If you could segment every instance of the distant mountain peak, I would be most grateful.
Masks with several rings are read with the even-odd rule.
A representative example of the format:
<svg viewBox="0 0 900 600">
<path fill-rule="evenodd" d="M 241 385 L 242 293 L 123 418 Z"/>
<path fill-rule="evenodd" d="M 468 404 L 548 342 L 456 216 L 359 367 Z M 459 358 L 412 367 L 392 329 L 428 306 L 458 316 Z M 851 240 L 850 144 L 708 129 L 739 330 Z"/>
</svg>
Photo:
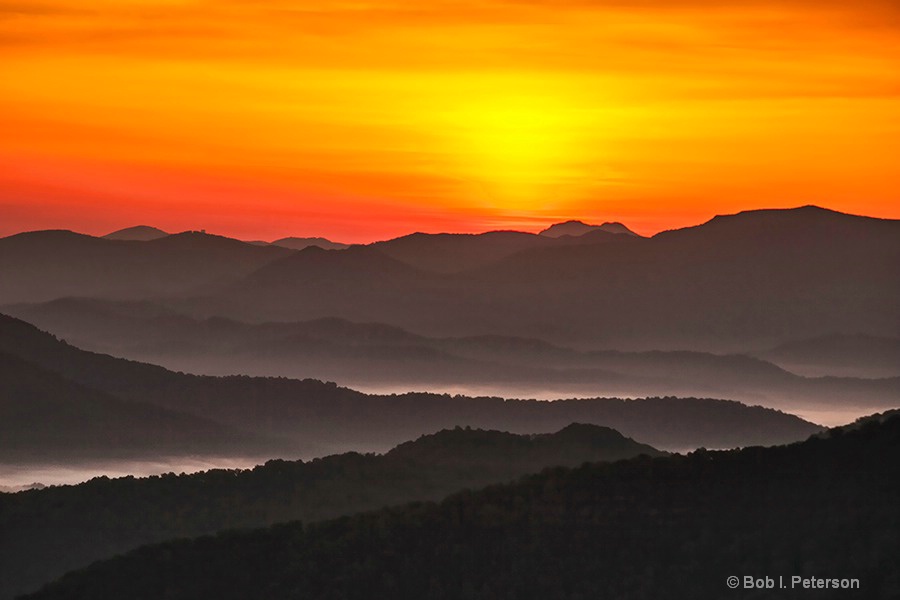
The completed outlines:
<svg viewBox="0 0 900 600">
<path fill-rule="evenodd" d="M 317 247 L 326 250 L 337 250 L 349 248 L 349 245 L 344 243 L 336 242 L 330 240 L 322 237 L 288 237 L 273 241 L 270 245 L 278 246 L 295 250 L 302 250 L 311 247 Z"/>
<path fill-rule="evenodd" d="M 708 223 L 727 221 L 742 221 L 766 219 L 803 219 L 818 218 L 833 219 L 856 218 L 859 216 L 813 205 L 805 205 L 797 207 L 781 208 L 764 208 L 743 210 L 736 213 L 715 215 Z"/>
<path fill-rule="evenodd" d="M 620 222 L 605 222 L 600 225 L 589 224 L 579 220 L 571 220 L 555 224 L 540 232 L 540 235 L 547 237 L 557 238 L 565 236 L 578 237 L 594 231 L 603 231 L 613 234 L 623 234 L 637 236 L 639 235 Z"/>
<path fill-rule="evenodd" d="M 149 241 L 166 237 L 170 234 L 155 227 L 144 225 L 140 225 L 115 231 L 104 236 L 105 239 L 116 240 L 143 241 Z"/>
</svg>

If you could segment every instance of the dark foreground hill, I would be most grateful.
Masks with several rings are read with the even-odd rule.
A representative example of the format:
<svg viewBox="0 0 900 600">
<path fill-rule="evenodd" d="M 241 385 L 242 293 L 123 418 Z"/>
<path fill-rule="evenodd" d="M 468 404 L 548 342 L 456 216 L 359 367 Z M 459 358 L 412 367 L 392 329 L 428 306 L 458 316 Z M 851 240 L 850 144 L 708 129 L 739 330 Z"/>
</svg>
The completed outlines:
<svg viewBox="0 0 900 600">
<path fill-rule="evenodd" d="M 272 461 L 248 471 L 218 470 L 192 475 L 113 479 L 99 478 L 80 485 L 0 495 L 0 599 L 35 589 L 70 570 L 148 543 L 215 532 L 225 529 L 259 527 L 291 520 L 315 521 L 415 500 L 437 500 L 452 492 L 510 480 L 555 465 L 578 465 L 588 461 L 611 461 L 642 455 L 657 456 L 662 453 L 625 437 L 611 429 L 586 425 L 571 425 L 554 434 L 524 436 L 494 431 L 450 429 L 400 445 L 382 456 L 351 453 L 305 462 Z"/>
<path fill-rule="evenodd" d="M 162 599 L 283 599 L 572 598 L 809 598 L 893 598 L 900 594 L 900 576 L 895 563 L 900 551 L 900 480 L 896 476 L 900 459 L 900 417 L 788 446 L 724 452 L 699 451 L 690 455 L 553 469 L 513 484 L 457 494 L 438 504 L 421 503 L 310 525 L 295 523 L 252 532 L 236 532 L 148 547 L 68 575 L 32 598 L 46 600 L 99 598 Z M 794 577 L 826 580 L 830 586 L 858 581 L 859 589 L 790 589 Z M 728 577 L 737 577 L 741 587 L 746 576 L 785 584 L 786 589 L 728 589 Z"/>
<path fill-rule="evenodd" d="M 383 450 L 428 432 L 461 425 L 523 433 L 551 432 L 574 422 L 604 425 L 662 449 L 676 449 L 782 443 L 799 440 L 819 430 L 817 426 L 783 412 L 721 400 L 665 397 L 629 401 L 613 398 L 553 401 L 513 400 L 421 393 L 394 395 L 369 395 L 322 381 L 238 376 L 216 377 L 186 375 L 151 365 L 84 351 L 66 344 L 20 320 L 0 315 L 0 352 L 6 352 L 77 383 L 130 402 L 141 402 L 200 417 L 256 436 L 286 440 L 277 455 L 322 454 L 355 450 Z"/>
</svg>

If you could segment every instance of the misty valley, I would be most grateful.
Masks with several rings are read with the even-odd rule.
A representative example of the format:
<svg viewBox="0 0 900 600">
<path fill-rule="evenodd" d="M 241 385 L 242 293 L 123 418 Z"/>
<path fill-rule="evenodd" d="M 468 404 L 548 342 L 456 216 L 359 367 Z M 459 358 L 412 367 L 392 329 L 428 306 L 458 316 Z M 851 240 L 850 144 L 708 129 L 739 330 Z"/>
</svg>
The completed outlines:
<svg viewBox="0 0 900 600">
<path fill-rule="evenodd" d="M 25 232 L 0 239 L 0 599 L 501 598 L 771 598 L 772 590 L 743 586 L 743 581 L 859 580 L 859 589 L 778 589 L 784 598 L 887 598 L 900 596 L 900 239 L 900 222 L 808 207 L 747 211 L 644 238 L 622 223 L 563 222 L 537 233 L 494 231 L 481 234 L 417 233 L 367 244 L 345 244 L 318 237 L 249 242 L 199 231 L 173 233 L 142 225 L 99 237 L 62 230 Z"/>
</svg>

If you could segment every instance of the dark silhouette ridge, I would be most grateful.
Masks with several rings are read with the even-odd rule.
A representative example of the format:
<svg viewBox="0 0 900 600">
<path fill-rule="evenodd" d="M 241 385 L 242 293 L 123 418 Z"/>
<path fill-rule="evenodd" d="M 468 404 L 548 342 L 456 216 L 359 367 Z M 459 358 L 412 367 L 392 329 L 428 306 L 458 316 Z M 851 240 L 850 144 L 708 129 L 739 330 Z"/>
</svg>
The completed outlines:
<svg viewBox="0 0 900 600">
<path fill-rule="evenodd" d="M 555 224 L 540 232 L 541 236 L 556 238 L 567 236 L 576 237 L 580 237 L 586 234 L 601 231 L 614 234 L 623 234 L 638 237 L 642 237 L 637 234 L 621 223 L 617 222 L 606 222 L 600 225 L 591 225 L 579 220 L 570 220 L 565 222 Z"/>
<path fill-rule="evenodd" d="M 257 452 L 265 447 L 252 436 L 239 434 L 207 419 L 162 408 L 149 403 L 123 401 L 108 394 L 79 384 L 14 356 L 0 352 L 0 377 L 4 387 L 0 402 L 0 455 L 4 462 L 22 464 L 93 459 L 131 458 L 150 455 L 224 454 L 238 450 L 248 451 L 256 444 Z"/>
<path fill-rule="evenodd" d="M 278 246 L 295 250 L 302 250 L 311 246 L 315 246 L 327 250 L 335 250 L 346 249 L 350 245 L 332 241 L 321 237 L 288 237 L 273 241 L 270 245 Z"/>
<path fill-rule="evenodd" d="M 652 238 L 687 238 L 702 229 L 709 239 L 725 241 L 732 235 L 738 235 L 738 240 L 745 238 L 760 241 L 768 238 L 784 243 L 791 243 L 790 239 L 783 238 L 784 234 L 790 234 L 795 242 L 804 242 L 803 236 L 816 236 L 821 234 L 823 230 L 844 238 L 849 233 L 856 235 L 864 234 L 868 228 L 885 228 L 889 231 L 897 227 L 898 220 L 850 214 L 812 205 L 806 205 L 800 207 L 785 209 L 753 209 L 725 215 L 717 215 L 700 225 L 659 232 Z"/>
<path fill-rule="evenodd" d="M 436 338 L 418 335 L 399 328 L 377 323 L 355 323 L 333 318 L 305 322 L 250 324 L 222 318 L 194 319 L 148 302 L 111 302 L 87 299 L 62 299 L 41 305 L 8 307 L 8 311 L 85 349 L 157 364 L 174 370 L 211 375 L 241 374 L 334 380 L 351 387 L 374 388 L 393 386 L 400 389 L 466 386 L 502 395 L 518 395 L 520 390 L 541 396 L 601 393 L 633 397 L 667 395 L 720 397 L 792 411 L 840 407 L 859 414 L 900 404 L 900 377 L 878 380 L 841 377 L 801 377 L 768 362 L 747 355 L 719 355 L 688 351 L 650 352 L 578 351 L 534 339 L 500 336 Z M 877 366 L 876 349 L 858 359 Z"/>
<path fill-rule="evenodd" d="M 5 281 L 0 291 L 0 303 L 49 300 L 72 295 L 111 298 L 147 299 L 187 293 L 194 294 L 212 285 L 241 278 L 274 259 L 291 254 L 291 250 L 275 247 L 260 247 L 223 237 L 191 232 L 175 234 L 149 241 L 129 241 L 98 238 L 65 231 L 45 231 L 21 234 L 0 239 L 0 280 Z"/>
<path fill-rule="evenodd" d="M 329 317 L 388 323 L 431 336 L 497 334 L 539 338 L 565 345 L 600 345 L 625 349 L 692 349 L 733 352 L 843 331 L 877 335 L 900 329 L 900 221 L 864 218 L 817 209 L 750 212 L 713 220 L 706 224 L 625 243 L 566 244 L 529 248 L 476 269 L 450 274 L 424 273 L 421 269 L 393 270 L 386 279 L 380 266 L 368 273 L 364 266 L 384 255 L 367 246 L 336 260 L 325 254 L 311 255 L 301 261 L 285 260 L 262 267 L 257 273 L 209 298 L 197 298 L 184 306 L 198 316 L 226 316 L 243 320 L 293 321 Z M 352 281 L 330 272 L 339 268 L 353 274 Z"/>
<path fill-rule="evenodd" d="M 370 246 L 387 255 L 423 270 L 442 273 L 458 272 L 481 266 L 511 255 L 523 249 L 540 245 L 545 241 L 533 234 L 511 231 L 496 231 L 479 234 L 456 234 L 444 233 L 438 234 L 416 233 L 386 241 L 378 242 Z"/>
<path fill-rule="evenodd" d="M 176 373 L 154 366 L 79 350 L 17 319 L 0 315 L 0 352 L 10 353 L 71 380 L 129 401 L 140 401 L 206 418 L 231 428 L 269 438 L 283 439 L 283 453 L 384 449 L 428 431 L 461 425 L 523 433 L 538 433 L 556 430 L 572 422 L 604 425 L 659 448 L 726 447 L 759 443 L 778 443 L 800 439 L 820 429 L 815 425 L 779 411 L 719 400 L 690 398 L 652 398 L 630 401 L 612 398 L 547 402 L 415 393 L 396 395 L 368 395 L 321 381 L 238 376 L 208 377 Z"/>
<path fill-rule="evenodd" d="M 76 486 L 52 487 L 42 491 L 0 497 L 0 600 L 35 589 L 68 571 L 148 543 L 236 528 L 260 527 L 296 519 L 311 522 L 414 500 L 438 500 L 455 491 L 512 480 L 547 467 L 628 458 L 640 455 L 658 456 L 662 453 L 620 435 L 612 429 L 586 425 L 571 425 L 554 434 L 524 436 L 494 431 L 454 429 L 425 436 L 402 444 L 382 456 L 351 453 L 304 462 L 270 461 L 251 470 L 216 470 L 190 475 L 116 479 L 98 478 Z"/>
<path fill-rule="evenodd" d="M 411 277 L 423 277 L 425 273 L 378 251 L 361 246 L 353 246 L 345 250 L 326 250 L 313 245 L 272 262 L 246 278 L 248 283 L 262 285 L 295 285 L 299 283 L 306 285 L 314 285 L 322 281 L 336 281 L 343 282 L 364 276 L 395 279 L 399 280 Z M 298 281 L 291 281 L 284 278 L 299 270 L 303 273 L 305 279 Z"/>
<path fill-rule="evenodd" d="M 858 580 L 858 590 L 815 589 L 817 598 L 844 598 L 858 593 L 867 598 L 892 598 L 900 594 L 897 569 L 900 483 L 896 475 L 900 454 L 900 416 L 842 429 L 789 446 L 722 452 L 697 451 L 688 456 L 648 458 L 548 470 L 515 483 L 456 494 L 437 504 L 418 503 L 321 523 L 292 523 L 249 532 L 233 532 L 145 547 L 69 574 L 28 599 L 123 598 L 219 598 L 478 598 L 686 598 L 705 599 L 770 597 L 770 590 L 727 589 L 728 577 L 769 577 L 785 598 L 803 598 L 812 590 L 792 587 L 792 577 Z"/>
<path fill-rule="evenodd" d="M 0 303 L 44 301 L 71 295 L 137 299 L 165 296 L 179 311 L 202 317 L 223 316 L 249 321 L 301 321 L 325 317 L 388 323 L 431 336 L 495 334 L 538 338 L 569 346 L 632 349 L 694 349 L 728 353 L 770 347 L 788 341 L 843 332 L 877 335 L 900 330 L 900 284 L 896 275 L 900 262 L 899 221 L 847 215 L 813 207 L 795 209 L 753 211 L 715 218 L 700 226 L 662 233 L 648 239 L 596 231 L 577 238 L 559 238 L 507 232 L 477 236 L 414 236 L 383 244 L 384 248 L 410 263 L 392 259 L 375 245 L 351 249 L 339 258 L 318 252 L 295 261 L 284 258 L 291 251 L 273 246 L 256 246 L 233 240 L 226 252 L 223 239 L 196 234 L 206 241 L 193 249 L 176 235 L 141 244 L 47 232 L 0 238 L 0 277 L 11 283 L 0 290 Z M 505 256 L 493 243 L 508 238 L 538 244 Z"/>
<path fill-rule="evenodd" d="M 526 249 L 568 245 L 632 241 L 638 238 L 628 239 L 599 229 L 578 237 L 566 236 L 555 238 L 514 231 L 495 231 L 479 234 L 458 234 L 440 233 L 436 234 L 416 233 L 386 241 L 374 243 L 369 246 L 391 257 L 424 271 L 447 274 L 458 273 L 486 266 Z"/>
<path fill-rule="evenodd" d="M 145 241 L 150 241 L 171 235 L 162 230 L 155 227 L 143 225 L 140 225 L 115 231 L 104 236 L 101 236 L 105 239 L 116 240 Z"/>
</svg>

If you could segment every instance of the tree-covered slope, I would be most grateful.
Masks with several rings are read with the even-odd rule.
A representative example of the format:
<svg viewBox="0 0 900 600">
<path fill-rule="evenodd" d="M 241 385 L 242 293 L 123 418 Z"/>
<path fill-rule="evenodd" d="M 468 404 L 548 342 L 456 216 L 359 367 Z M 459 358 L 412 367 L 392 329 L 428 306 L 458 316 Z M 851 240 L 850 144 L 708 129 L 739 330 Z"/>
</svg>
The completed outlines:
<svg viewBox="0 0 900 600">
<path fill-rule="evenodd" d="M 403 444 L 383 455 L 349 453 L 306 462 L 272 461 L 248 471 L 216 470 L 192 475 L 113 479 L 99 478 L 77 486 L 56 487 L 13 494 L 0 494 L 0 599 L 34 589 L 67 571 L 142 545 L 173 538 L 199 535 L 227 529 L 259 527 L 290 520 L 314 521 L 415 500 L 437 500 L 452 492 L 510 480 L 555 465 L 577 465 L 587 461 L 616 460 L 641 455 L 661 455 L 656 449 L 624 437 L 612 429 L 588 425 L 571 425 L 554 434 L 527 436 L 491 431 L 457 429 L 426 436 Z"/>
<path fill-rule="evenodd" d="M 305 599 L 572 598 L 772 598 L 772 590 L 728 589 L 727 577 L 785 577 L 852 578 L 860 580 L 860 590 L 777 590 L 784 598 L 891 598 L 900 593 L 900 573 L 895 566 L 900 550 L 900 481 L 897 477 L 900 454 L 900 418 L 892 417 L 789 446 L 718 452 L 699 451 L 689 455 L 552 469 L 513 484 L 457 494 L 438 504 L 421 503 L 310 525 L 297 523 L 251 532 L 237 532 L 146 547 L 67 576 L 31 598 L 35 600 L 101 598 L 159 599 L 301 598 Z"/>
<path fill-rule="evenodd" d="M 237 449 L 264 448 L 266 441 L 224 427 L 208 419 L 163 408 L 149 403 L 124 401 L 101 391 L 81 385 L 19 358 L 0 351 L 0 461 L 24 464 L 52 461 L 92 459 L 132 458 L 149 454 L 157 456 L 209 453 L 229 454 Z"/>
</svg>

